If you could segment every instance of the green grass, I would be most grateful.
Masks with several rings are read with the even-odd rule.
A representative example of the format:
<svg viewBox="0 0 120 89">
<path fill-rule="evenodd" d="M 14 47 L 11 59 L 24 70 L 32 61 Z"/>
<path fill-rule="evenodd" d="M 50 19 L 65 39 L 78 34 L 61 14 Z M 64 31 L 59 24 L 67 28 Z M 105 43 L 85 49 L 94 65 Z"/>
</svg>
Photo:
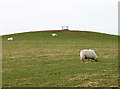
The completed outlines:
<svg viewBox="0 0 120 89">
<path fill-rule="evenodd" d="M 2 36 L 2 46 L 3 44 L 2 50 L 3 52 L 2 57 L 3 55 L 2 62 L 2 69 L 3 87 L 117 87 L 118 85 L 118 36 L 111 35 L 98 33 L 88 32 L 78 32 L 63 31 L 59 32 L 54 32 L 57 33 L 58 37 L 53 37 L 51 36 L 52 32 L 31 32 L 15 34 Z M 98 62 L 92 62 L 87 60 L 86 59 L 84 63 L 81 63 L 79 54 L 81 49 L 91 49 L 95 50 L 97 55 L 98 55 Z M 14 39 L 14 41 L 8 41 L 7 38 L 12 36 Z"/>
</svg>

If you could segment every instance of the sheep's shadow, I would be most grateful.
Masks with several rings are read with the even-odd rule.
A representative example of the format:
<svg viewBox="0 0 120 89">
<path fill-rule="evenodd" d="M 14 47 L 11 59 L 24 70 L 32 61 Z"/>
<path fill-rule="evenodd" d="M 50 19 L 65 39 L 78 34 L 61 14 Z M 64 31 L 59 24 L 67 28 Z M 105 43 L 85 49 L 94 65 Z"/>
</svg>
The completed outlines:
<svg viewBox="0 0 120 89">
<path fill-rule="evenodd" d="M 89 60 L 83 60 L 85 61 L 80 63 L 98 63 L 99 61 L 96 62 L 95 60 L 91 60 L 87 61 Z"/>
</svg>

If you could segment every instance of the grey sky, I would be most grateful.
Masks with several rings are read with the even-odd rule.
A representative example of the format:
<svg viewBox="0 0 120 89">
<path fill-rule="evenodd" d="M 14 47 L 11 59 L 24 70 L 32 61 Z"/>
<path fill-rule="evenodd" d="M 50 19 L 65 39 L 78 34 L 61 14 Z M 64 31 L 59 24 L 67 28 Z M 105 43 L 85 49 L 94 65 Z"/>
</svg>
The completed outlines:
<svg viewBox="0 0 120 89">
<path fill-rule="evenodd" d="M 118 1 L 120 0 L 0 0 L 1 3 L 0 8 L 0 35 L 7 34 L 22 32 L 30 31 L 49 30 L 57 30 L 61 29 L 61 26 L 66 25 L 68 25 L 69 26 L 71 30 L 80 30 L 85 31 L 83 30 L 92 31 L 105 33 L 112 34 L 118 34 Z"/>
</svg>

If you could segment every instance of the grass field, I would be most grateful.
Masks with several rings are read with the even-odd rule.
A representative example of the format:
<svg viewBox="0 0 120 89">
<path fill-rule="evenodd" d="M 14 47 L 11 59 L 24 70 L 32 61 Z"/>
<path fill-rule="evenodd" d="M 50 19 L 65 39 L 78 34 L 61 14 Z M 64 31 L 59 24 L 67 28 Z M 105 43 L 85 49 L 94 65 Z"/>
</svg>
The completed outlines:
<svg viewBox="0 0 120 89">
<path fill-rule="evenodd" d="M 53 37 L 51 36 L 52 32 L 47 31 L 49 32 L 31 32 L 15 34 L 2 36 L 2 52 L 3 50 L 2 59 L 2 71 L 3 87 L 117 87 L 118 85 L 118 36 L 111 35 L 99 33 L 87 32 L 75 31 L 77 32 L 71 31 L 57 31 L 53 33 L 57 33 L 58 37 Z M 84 63 L 81 63 L 79 54 L 81 49 L 91 49 L 95 50 L 97 55 L 98 55 L 98 62 L 92 62 L 87 60 L 86 59 Z M 14 39 L 14 41 L 8 41 L 7 38 L 12 36 Z"/>
</svg>

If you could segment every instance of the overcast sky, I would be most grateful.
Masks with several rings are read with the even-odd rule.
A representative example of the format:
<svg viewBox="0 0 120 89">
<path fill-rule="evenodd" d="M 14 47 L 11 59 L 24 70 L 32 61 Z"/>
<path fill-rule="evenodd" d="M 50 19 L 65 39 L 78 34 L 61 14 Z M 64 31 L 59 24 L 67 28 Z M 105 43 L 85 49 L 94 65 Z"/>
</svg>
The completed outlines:
<svg viewBox="0 0 120 89">
<path fill-rule="evenodd" d="M 118 35 L 118 1 L 120 0 L 0 0 L 0 35 L 15 33 L 32 31 L 49 30 L 61 30 L 61 26 L 65 25 L 69 26 L 69 30 L 73 30 L 92 31 L 105 33 Z"/>
</svg>

